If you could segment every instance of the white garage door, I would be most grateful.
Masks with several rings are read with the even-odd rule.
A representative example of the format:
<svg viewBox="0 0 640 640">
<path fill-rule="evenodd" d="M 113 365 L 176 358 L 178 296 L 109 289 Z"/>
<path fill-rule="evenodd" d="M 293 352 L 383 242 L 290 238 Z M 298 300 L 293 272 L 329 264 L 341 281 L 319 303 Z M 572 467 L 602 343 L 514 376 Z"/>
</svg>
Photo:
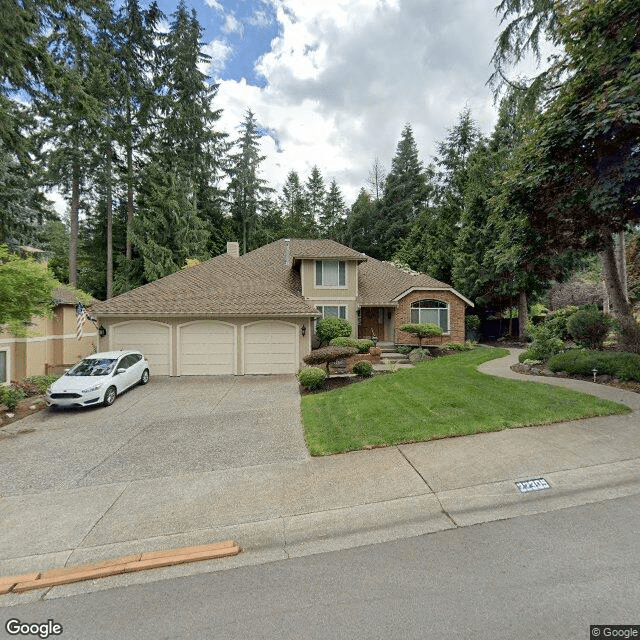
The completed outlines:
<svg viewBox="0 0 640 640">
<path fill-rule="evenodd" d="M 111 337 L 110 344 L 112 350 L 125 349 L 136 349 L 141 351 L 149 362 L 152 375 L 171 375 L 170 366 L 170 327 L 159 323 L 147 321 L 133 321 L 114 326 L 111 330 Z"/>
<path fill-rule="evenodd" d="M 269 321 L 245 326 L 244 331 L 244 373 L 249 374 L 267 374 L 294 373 L 298 371 L 297 352 L 296 348 L 298 337 L 298 331 L 297 327 L 278 321 Z"/>
<path fill-rule="evenodd" d="M 215 321 L 202 321 L 179 326 L 179 375 L 221 375 L 234 373 L 234 363 L 236 355 L 236 343 L 233 326 Z"/>
</svg>

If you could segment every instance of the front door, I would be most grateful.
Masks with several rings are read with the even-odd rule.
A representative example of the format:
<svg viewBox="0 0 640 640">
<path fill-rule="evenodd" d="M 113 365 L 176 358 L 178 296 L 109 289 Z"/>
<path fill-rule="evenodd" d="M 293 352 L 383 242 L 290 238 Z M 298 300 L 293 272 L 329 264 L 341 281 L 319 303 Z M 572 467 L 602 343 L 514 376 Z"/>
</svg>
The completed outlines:
<svg viewBox="0 0 640 640">
<path fill-rule="evenodd" d="M 358 338 L 370 338 L 372 334 L 376 336 L 378 341 L 381 342 L 385 340 L 384 323 L 384 308 L 378 307 L 361 307 L 361 321 L 358 330 Z"/>
</svg>

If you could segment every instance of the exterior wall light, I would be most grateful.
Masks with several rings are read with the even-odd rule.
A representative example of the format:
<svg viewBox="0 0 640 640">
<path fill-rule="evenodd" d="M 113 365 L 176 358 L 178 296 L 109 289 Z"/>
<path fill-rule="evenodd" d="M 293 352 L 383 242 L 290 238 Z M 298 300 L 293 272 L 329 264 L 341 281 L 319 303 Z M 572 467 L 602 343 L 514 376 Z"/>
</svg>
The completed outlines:
<svg viewBox="0 0 640 640">
<path fill-rule="evenodd" d="M 98 330 L 100 338 L 101 337 L 105 337 L 107 333 L 107 332 L 106 328 L 102 325 L 101 324 Z"/>
<path fill-rule="evenodd" d="M 301 328 L 301 333 L 303 337 L 306 335 L 306 326 L 303 324 Z"/>
</svg>

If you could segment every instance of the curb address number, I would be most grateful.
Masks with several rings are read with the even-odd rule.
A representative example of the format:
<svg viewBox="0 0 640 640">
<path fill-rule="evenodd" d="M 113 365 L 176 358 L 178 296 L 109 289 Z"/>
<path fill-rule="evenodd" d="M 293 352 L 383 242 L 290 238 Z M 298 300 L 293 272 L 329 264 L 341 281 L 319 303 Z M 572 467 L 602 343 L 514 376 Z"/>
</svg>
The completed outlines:
<svg viewBox="0 0 640 640">
<path fill-rule="evenodd" d="M 520 492 L 524 493 L 546 489 L 551 488 L 547 481 L 543 478 L 534 479 L 523 481 L 519 481 L 515 483 Z"/>
</svg>

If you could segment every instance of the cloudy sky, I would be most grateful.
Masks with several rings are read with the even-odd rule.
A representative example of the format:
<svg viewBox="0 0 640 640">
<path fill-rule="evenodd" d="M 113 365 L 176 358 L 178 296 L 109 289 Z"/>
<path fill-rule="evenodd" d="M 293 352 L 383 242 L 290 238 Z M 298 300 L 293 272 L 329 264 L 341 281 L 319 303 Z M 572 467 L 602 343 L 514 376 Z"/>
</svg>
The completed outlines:
<svg viewBox="0 0 640 640">
<path fill-rule="evenodd" d="M 468 105 L 482 130 L 489 133 L 496 119 L 492 95 L 485 83 L 491 72 L 490 61 L 499 27 L 492 0 L 202 0 L 188 0 L 204 29 L 205 51 L 213 58 L 207 72 L 220 85 L 216 105 L 224 110 L 220 128 L 234 136 L 247 108 L 253 109 L 261 125 L 272 134 L 263 138 L 263 176 L 278 190 L 291 169 L 297 170 L 304 181 L 316 163 L 327 183 L 334 177 L 350 205 L 361 187 L 365 185 L 375 157 L 388 169 L 404 125 L 411 123 L 422 160 L 427 163 L 463 108 Z M 160 0 L 159 5 L 167 15 L 175 11 L 176 0 Z"/>
</svg>

